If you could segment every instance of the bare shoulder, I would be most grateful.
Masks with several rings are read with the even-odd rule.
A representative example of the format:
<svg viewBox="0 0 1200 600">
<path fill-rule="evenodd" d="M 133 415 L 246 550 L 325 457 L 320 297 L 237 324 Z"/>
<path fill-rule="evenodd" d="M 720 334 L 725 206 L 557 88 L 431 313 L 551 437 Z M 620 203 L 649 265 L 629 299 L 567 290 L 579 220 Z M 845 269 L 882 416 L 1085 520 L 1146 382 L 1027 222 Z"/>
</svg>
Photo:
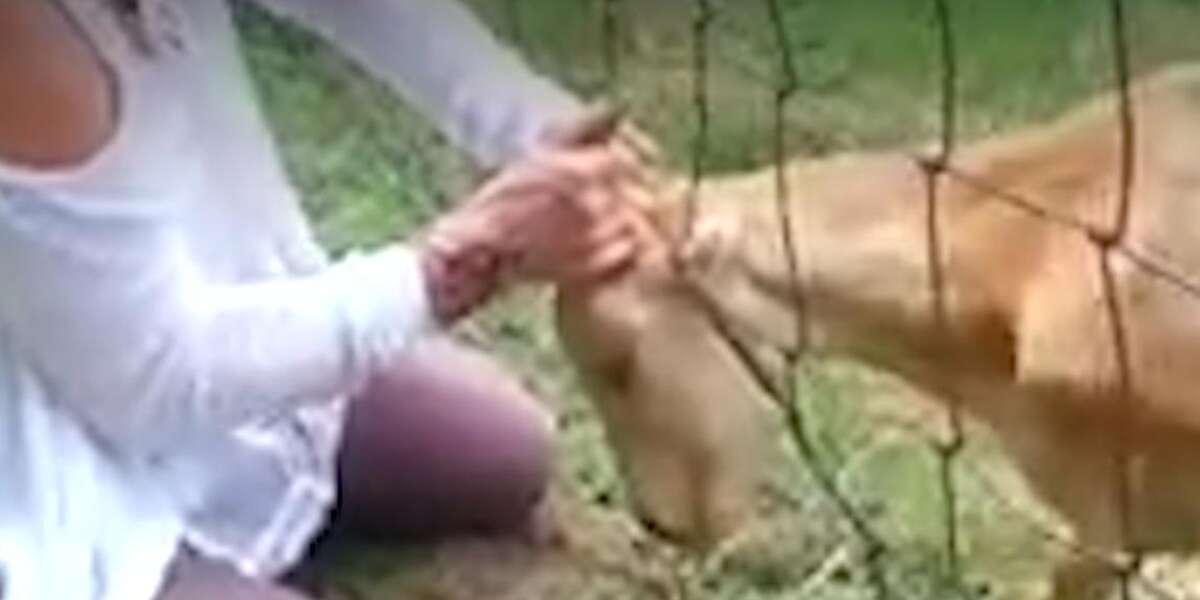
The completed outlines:
<svg viewBox="0 0 1200 600">
<path fill-rule="evenodd" d="M 103 146 L 115 129 L 117 97 L 113 77 L 84 35 L 53 0 L 4 0 L 0 5 L 0 153 L 0 161 L 36 168 L 53 169 L 81 163 Z"/>
</svg>

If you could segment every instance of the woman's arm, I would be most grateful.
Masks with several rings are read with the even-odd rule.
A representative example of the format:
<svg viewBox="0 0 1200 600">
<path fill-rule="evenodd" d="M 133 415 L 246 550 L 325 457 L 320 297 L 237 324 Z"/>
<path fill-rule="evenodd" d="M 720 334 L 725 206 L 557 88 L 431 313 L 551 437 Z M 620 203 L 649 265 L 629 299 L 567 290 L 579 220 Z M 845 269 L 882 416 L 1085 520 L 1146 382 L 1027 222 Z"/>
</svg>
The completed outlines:
<svg viewBox="0 0 1200 600">
<path fill-rule="evenodd" d="M 298 405 L 352 392 L 384 361 L 432 324 L 417 253 L 400 247 L 339 263 L 314 276 L 241 284 L 214 284 L 194 272 L 173 224 L 169 206 L 68 204 L 48 200 L 44 193 L 0 183 L 0 277 L 5 283 L 0 299 L 0 338 L 38 374 L 53 401 L 72 413 L 110 447 L 141 456 L 169 447 L 188 432 L 228 429 L 246 422 L 271 418 Z"/>
<path fill-rule="evenodd" d="M 432 322 L 452 320 L 486 297 L 496 282 L 499 259 L 516 259 L 524 278 L 586 277 L 618 266 L 631 258 L 633 247 L 608 184 L 628 174 L 628 166 L 614 152 L 597 147 L 541 152 L 508 167 L 448 217 L 442 218 L 416 250 L 396 247 L 336 264 L 318 274 L 252 283 L 217 283 L 197 272 L 179 228 L 180 207 L 134 190 L 105 190 L 95 198 L 85 186 L 0 179 L 0 352 L 20 358 L 34 373 L 53 403 L 74 417 L 114 451 L 149 457 L 192 433 L 228 429 L 247 422 L 270 419 L 302 403 L 350 393 Z M 6 84 L 29 92 L 37 106 L 58 108 L 42 114 L 36 123 L 73 122 L 78 111 L 91 106 L 86 86 L 30 87 L 30 70 L 19 61 L 1 73 Z M 0 128 L 0 148 L 26 147 L 37 131 Z M 66 102 L 48 102 L 64 93 Z"/>
<path fill-rule="evenodd" d="M 257 0 L 261 4 L 322 34 L 416 105 L 437 124 L 451 140 L 467 150 L 484 167 L 494 167 L 525 154 L 539 143 L 551 125 L 575 118 L 582 108 L 576 99 L 553 83 L 532 73 L 512 50 L 505 47 L 464 7 L 455 0 Z"/>
<path fill-rule="evenodd" d="M 424 330 L 456 318 L 487 297 L 499 279 L 495 268 L 512 259 L 521 279 L 591 277 L 624 265 L 635 251 L 616 200 L 598 183 L 619 176 L 624 168 L 618 158 L 601 148 L 547 154 L 511 165 L 456 210 L 435 223 L 423 242 L 411 248 L 398 246 L 343 261 L 315 275 L 236 284 L 215 283 L 197 273 L 177 226 L 174 205 L 135 199 L 106 201 L 56 197 L 56 192 L 0 182 L 0 343 L 35 370 L 53 401 L 74 414 L 112 448 L 144 456 L 169 447 L 190 432 L 224 430 L 249 422 L 272 418 L 300 404 L 352 393 Z"/>
</svg>

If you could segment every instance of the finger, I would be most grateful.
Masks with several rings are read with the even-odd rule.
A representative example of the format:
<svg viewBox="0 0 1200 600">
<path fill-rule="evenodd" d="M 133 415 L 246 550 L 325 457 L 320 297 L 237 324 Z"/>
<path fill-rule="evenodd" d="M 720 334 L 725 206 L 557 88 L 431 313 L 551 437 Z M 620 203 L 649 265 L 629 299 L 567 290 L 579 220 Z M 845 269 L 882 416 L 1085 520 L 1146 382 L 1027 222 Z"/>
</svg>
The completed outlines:
<svg viewBox="0 0 1200 600">
<path fill-rule="evenodd" d="M 654 186 L 643 182 L 624 179 L 613 183 L 614 192 L 625 204 L 643 211 L 651 210 L 660 204 L 655 200 L 659 193 Z"/>
<path fill-rule="evenodd" d="M 571 245 L 570 254 L 586 257 L 593 253 L 598 249 L 619 242 L 632 241 L 640 246 L 640 241 L 635 227 L 631 220 L 624 214 L 598 223 Z"/>
<path fill-rule="evenodd" d="M 547 152 L 525 160 L 507 168 L 484 184 L 476 196 L 484 201 L 501 197 L 507 198 L 542 194 L 555 197 L 573 197 L 586 187 L 615 177 L 623 170 L 614 154 L 602 148 L 591 147 L 579 150 Z"/>
<path fill-rule="evenodd" d="M 626 173 L 613 153 L 601 148 L 594 148 L 556 152 L 542 156 L 532 162 L 517 175 L 514 185 L 528 185 L 554 194 L 555 198 L 589 218 L 602 218 L 620 205 L 621 199 L 616 190 L 615 182 L 629 179 L 621 176 Z"/>
<path fill-rule="evenodd" d="M 631 149 L 640 160 L 652 164 L 662 164 L 664 157 L 662 150 L 656 141 L 648 134 L 628 121 L 623 121 L 618 127 L 615 138 L 618 144 L 626 146 Z"/>
<path fill-rule="evenodd" d="M 572 184 L 577 189 L 600 182 L 613 181 L 619 179 L 633 179 L 636 175 L 637 164 L 627 162 L 617 153 L 606 146 L 593 145 L 586 147 L 548 152 L 536 156 L 532 159 L 530 168 L 540 170 L 550 176 Z"/>
<path fill-rule="evenodd" d="M 650 216 L 643 212 L 635 209 L 631 211 L 630 219 L 632 235 L 638 240 L 640 245 L 646 248 L 665 245 L 667 241 L 651 219 Z"/>
<path fill-rule="evenodd" d="M 604 143 L 612 139 L 620 124 L 623 112 L 609 102 L 597 102 L 585 108 L 582 113 L 566 121 L 551 125 L 542 135 L 543 141 L 548 147 L 562 149 Z"/>
<path fill-rule="evenodd" d="M 638 246 L 636 240 L 629 238 L 623 238 L 598 248 L 589 256 L 578 273 L 579 277 L 588 280 L 602 279 L 632 266 L 638 253 Z"/>
<path fill-rule="evenodd" d="M 565 199 L 580 209 L 582 213 L 595 222 L 611 221 L 614 213 L 620 209 L 620 200 L 611 185 L 593 185 L 581 191 L 573 197 Z"/>
<path fill-rule="evenodd" d="M 492 243 L 495 238 L 496 228 L 487 217 L 470 208 L 460 208 L 439 218 L 430 225 L 423 235 L 427 244 L 441 248 L 456 248 L 470 242 Z"/>
<path fill-rule="evenodd" d="M 614 192 L 617 198 L 619 217 L 631 235 L 638 239 L 640 244 L 647 246 L 651 246 L 665 242 L 653 219 L 654 200 L 649 190 L 642 186 L 628 182 L 620 182 L 615 185 Z"/>
<path fill-rule="evenodd" d="M 622 144 L 610 144 L 610 148 L 618 161 L 622 177 L 640 185 L 652 188 L 656 183 L 649 169 L 635 151 L 626 145 Z"/>
<path fill-rule="evenodd" d="M 618 156 L 608 148 L 600 146 L 590 146 L 585 148 L 550 151 L 537 154 L 517 167 L 513 173 L 515 177 L 541 183 L 563 195 L 571 195 L 588 186 L 631 176 L 629 165 L 624 164 Z"/>
</svg>

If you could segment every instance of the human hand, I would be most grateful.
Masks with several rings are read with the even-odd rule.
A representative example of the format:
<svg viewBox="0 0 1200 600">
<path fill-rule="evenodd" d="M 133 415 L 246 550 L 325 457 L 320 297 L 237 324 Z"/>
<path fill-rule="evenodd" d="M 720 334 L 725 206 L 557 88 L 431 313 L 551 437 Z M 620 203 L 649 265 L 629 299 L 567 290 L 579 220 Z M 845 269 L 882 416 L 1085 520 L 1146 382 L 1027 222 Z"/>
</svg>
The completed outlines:
<svg viewBox="0 0 1200 600">
<path fill-rule="evenodd" d="M 591 105 L 570 119 L 551 125 L 542 135 L 542 145 L 553 148 L 570 148 L 591 145 L 604 145 L 636 173 L 636 177 L 620 179 L 612 183 L 618 188 L 612 191 L 624 200 L 620 209 L 625 213 L 624 219 L 632 229 L 640 250 L 662 247 L 666 241 L 661 232 L 653 226 L 648 215 L 655 207 L 655 196 L 664 192 L 664 180 L 661 176 L 663 160 L 662 150 L 652 137 L 626 118 L 622 111 L 609 103 L 602 101 Z M 595 280 L 581 282 L 594 284 Z"/>
<path fill-rule="evenodd" d="M 575 148 L 549 148 L 508 167 L 484 184 L 466 203 L 437 221 L 425 236 L 423 260 L 435 312 L 444 321 L 452 321 L 488 296 L 504 278 L 567 284 L 601 277 L 628 264 L 637 253 L 636 225 L 620 193 L 622 182 L 638 178 L 636 166 L 604 144 L 592 144 Z"/>
</svg>

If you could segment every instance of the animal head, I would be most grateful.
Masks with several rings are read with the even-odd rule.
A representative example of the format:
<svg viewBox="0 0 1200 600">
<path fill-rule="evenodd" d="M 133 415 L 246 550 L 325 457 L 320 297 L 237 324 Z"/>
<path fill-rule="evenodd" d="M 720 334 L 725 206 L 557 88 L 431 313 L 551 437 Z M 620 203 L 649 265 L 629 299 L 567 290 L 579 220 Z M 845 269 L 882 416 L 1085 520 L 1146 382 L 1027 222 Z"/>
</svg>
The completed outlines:
<svg viewBox="0 0 1200 600">
<path fill-rule="evenodd" d="M 692 545 L 710 545 L 738 529 L 752 514 L 766 434 L 761 422 L 766 398 L 738 351 L 799 346 L 798 312 L 776 212 L 774 170 L 709 181 L 683 248 L 665 241 L 680 237 L 686 217 L 685 193 L 665 193 L 646 209 L 656 235 L 632 271 L 601 284 L 559 290 L 558 332 L 602 417 L 631 492 L 635 510 L 649 526 L 670 537 Z M 904 163 L 871 159 L 794 164 L 809 196 L 788 207 L 796 219 L 794 237 L 800 247 L 821 247 L 820 257 L 800 253 L 799 260 L 813 277 L 801 282 L 813 328 L 811 342 L 833 349 L 877 322 L 861 315 L 903 311 L 923 297 L 893 290 L 923 289 L 920 257 L 894 249 L 922 247 L 902 236 L 921 233 L 919 212 L 902 209 L 916 202 L 886 202 L 893 195 L 914 193 Z M 743 347 L 736 349 L 728 342 L 731 336 Z"/>
<path fill-rule="evenodd" d="M 678 269 L 680 253 L 673 253 L 660 239 L 644 252 L 635 268 L 619 278 L 595 285 L 559 290 L 557 329 L 605 423 L 607 435 L 625 476 L 636 514 L 650 529 L 674 541 L 699 548 L 713 545 L 743 526 L 753 513 L 762 462 L 761 396 L 752 379 L 704 313 L 694 290 Z M 688 269 L 714 283 L 735 274 L 739 234 L 737 220 L 710 220 L 706 218 L 696 222 L 695 236 L 681 254 Z M 656 230 L 664 234 L 678 230 L 682 213 L 677 205 L 656 207 L 652 215 Z"/>
</svg>

